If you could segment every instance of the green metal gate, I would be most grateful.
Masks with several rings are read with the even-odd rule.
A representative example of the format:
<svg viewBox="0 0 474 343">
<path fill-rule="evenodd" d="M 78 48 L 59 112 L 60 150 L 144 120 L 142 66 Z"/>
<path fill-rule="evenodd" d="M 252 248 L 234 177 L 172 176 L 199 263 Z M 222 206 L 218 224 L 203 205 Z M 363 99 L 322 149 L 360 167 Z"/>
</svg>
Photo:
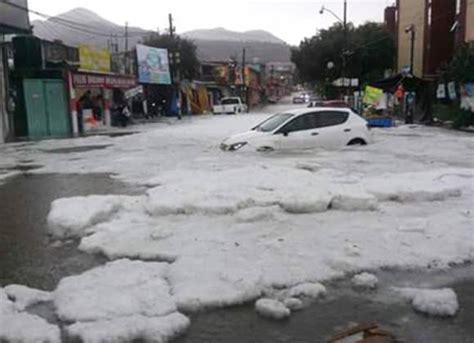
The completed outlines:
<svg viewBox="0 0 474 343">
<path fill-rule="evenodd" d="M 50 79 L 26 79 L 23 81 L 24 87 L 24 92 L 27 116 L 28 132 L 29 136 L 35 138 L 51 136 L 65 136 L 71 133 L 64 82 L 62 80 Z"/>
</svg>

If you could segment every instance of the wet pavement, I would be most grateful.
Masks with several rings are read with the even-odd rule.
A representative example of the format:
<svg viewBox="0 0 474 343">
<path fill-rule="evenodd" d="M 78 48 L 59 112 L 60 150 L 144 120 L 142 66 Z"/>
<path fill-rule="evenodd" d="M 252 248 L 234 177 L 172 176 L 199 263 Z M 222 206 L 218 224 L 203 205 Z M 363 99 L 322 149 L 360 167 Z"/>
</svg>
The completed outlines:
<svg viewBox="0 0 474 343">
<path fill-rule="evenodd" d="M 0 285 L 21 284 L 36 288 L 48 290 L 54 289 L 58 281 L 65 276 L 77 274 L 103 263 L 104 259 L 79 252 L 75 242 L 55 247 L 48 239 L 46 218 L 49 211 L 51 202 L 57 198 L 95 194 L 136 194 L 137 190 L 112 179 L 108 175 L 100 174 L 76 175 L 57 174 L 35 175 L 24 173 L 7 180 L 0 187 Z"/>
</svg>

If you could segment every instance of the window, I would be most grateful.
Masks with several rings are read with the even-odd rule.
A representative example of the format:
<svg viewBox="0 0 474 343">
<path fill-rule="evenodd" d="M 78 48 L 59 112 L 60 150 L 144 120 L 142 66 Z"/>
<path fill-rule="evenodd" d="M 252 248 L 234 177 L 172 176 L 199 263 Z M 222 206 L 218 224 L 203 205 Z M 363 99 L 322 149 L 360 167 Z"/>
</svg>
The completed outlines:
<svg viewBox="0 0 474 343">
<path fill-rule="evenodd" d="M 222 105 L 238 105 L 239 103 L 238 99 L 233 98 L 229 98 L 227 99 L 223 99 L 222 101 Z"/>
<path fill-rule="evenodd" d="M 265 132 L 270 132 L 274 130 L 284 123 L 289 119 L 294 116 L 293 114 L 289 113 L 281 113 L 273 116 L 262 123 L 255 128 L 253 129 L 255 130 Z"/>
<path fill-rule="evenodd" d="M 314 128 L 319 128 L 340 125 L 347 121 L 349 115 L 347 112 L 337 111 L 324 111 L 311 114 L 314 116 L 313 121 L 315 124 Z"/>
<path fill-rule="evenodd" d="M 284 132 L 294 132 L 298 131 L 309 130 L 315 128 L 315 124 L 313 116 L 313 112 L 308 114 L 302 115 L 296 118 L 283 127 L 279 132 L 279 133 Z"/>
</svg>

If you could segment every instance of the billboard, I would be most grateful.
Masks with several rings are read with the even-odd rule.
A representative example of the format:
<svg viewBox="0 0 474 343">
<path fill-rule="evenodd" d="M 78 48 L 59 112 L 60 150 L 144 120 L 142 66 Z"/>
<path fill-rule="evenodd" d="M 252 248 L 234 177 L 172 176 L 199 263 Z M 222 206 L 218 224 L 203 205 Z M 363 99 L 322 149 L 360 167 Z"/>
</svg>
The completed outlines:
<svg viewBox="0 0 474 343">
<path fill-rule="evenodd" d="M 27 0 L 7 0 L 3 1 L 0 1 L 0 34 L 17 33 L 27 33 L 31 32 L 29 19 L 28 14 L 28 4 Z"/>
<path fill-rule="evenodd" d="M 93 49 L 86 45 L 79 45 L 79 56 L 81 69 L 90 71 L 103 72 L 110 72 L 111 68 L 111 57 L 109 51 L 106 49 Z"/>
<path fill-rule="evenodd" d="M 136 45 L 137 54 L 138 70 L 139 82 L 142 83 L 171 85 L 171 78 L 168 57 L 168 53 L 167 49 L 154 48 L 142 45 Z"/>
</svg>

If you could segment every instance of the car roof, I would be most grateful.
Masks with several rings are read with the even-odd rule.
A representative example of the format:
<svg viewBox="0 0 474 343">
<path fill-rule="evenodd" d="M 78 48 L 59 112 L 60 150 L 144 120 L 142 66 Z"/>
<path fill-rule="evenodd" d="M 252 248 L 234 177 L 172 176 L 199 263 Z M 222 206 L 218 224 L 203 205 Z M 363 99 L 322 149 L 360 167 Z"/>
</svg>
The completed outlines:
<svg viewBox="0 0 474 343">
<path fill-rule="evenodd" d="M 307 108 L 295 109 L 291 110 L 282 112 L 284 113 L 295 114 L 293 115 L 298 116 L 309 113 L 326 111 L 330 111 L 345 112 L 352 113 L 351 109 L 350 108 L 332 107 L 310 107 L 312 108 L 305 107 Z"/>
</svg>

